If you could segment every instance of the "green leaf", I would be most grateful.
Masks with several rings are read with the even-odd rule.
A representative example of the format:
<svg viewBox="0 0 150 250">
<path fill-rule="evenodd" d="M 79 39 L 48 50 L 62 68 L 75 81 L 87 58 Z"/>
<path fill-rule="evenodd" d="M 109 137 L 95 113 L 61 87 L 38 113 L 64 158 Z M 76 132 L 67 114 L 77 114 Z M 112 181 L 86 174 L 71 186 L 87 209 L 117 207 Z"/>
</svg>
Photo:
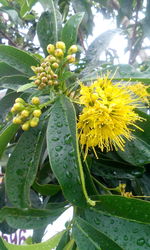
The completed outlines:
<svg viewBox="0 0 150 250">
<path fill-rule="evenodd" d="M 50 0 L 49 3 L 51 6 L 52 7 L 48 10 L 50 11 L 43 12 L 40 18 L 39 19 L 37 26 L 37 33 L 40 43 L 45 55 L 49 54 L 48 53 L 46 48 L 49 43 L 55 44 L 59 39 L 59 35 L 61 28 L 61 15 L 55 7 L 53 2 L 54 1 Z"/>
<path fill-rule="evenodd" d="M 34 83 L 35 82 L 30 82 L 32 83 L 28 83 L 23 85 L 18 88 L 17 92 L 22 92 L 30 88 L 35 87 L 36 87 Z"/>
<path fill-rule="evenodd" d="M 131 164 L 135 166 L 144 166 L 142 165 L 150 163 L 150 144 L 148 144 L 140 139 L 135 137 L 132 141 L 126 141 L 126 142 L 125 146 L 124 151 L 118 150 L 117 153 L 122 159 Z"/>
<path fill-rule="evenodd" d="M 56 101 L 52 108 L 48 124 L 47 133 L 47 144 L 50 163 L 52 169 L 62 188 L 64 194 L 67 200 L 68 200 L 74 204 L 80 206 L 85 206 L 86 202 L 83 193 L 80 181 L 78 169 L 79 167 L 79 160 L 78 147 L 76 125 L 76 118 L 75 111 L 73 105 L 68 98 L 62 95 Z"/>
<path fill-rule="evenodd" d="M 6 116 L 10 110 L 14 103 L 16 98 L 20 96 L 20 93 L 11 92 L 7 94 L 0 100 L 0 121 L 2 121 L 3 122 L 6 118 Z"/>
<path fill-rule="evenodd" d="M 31 70 L 31 66 L 37 66 L 37 65 L 39 62 L 30 54 L 26 52 L 19 49 L 15 48 L 11 46 L 0 45 L 0 60 L 5 63 L 14 68 L 18 71 L 19 71 L 24 74 L 28 76 L 32 76 L 33 75 L 33 71 Z"/>
<path fill-rule="evenodd" d="M 58 233 L 48 240 L 42 243 L 33 244 L 29 245 L 23 245 L 25 246 L 11 244 L 6 242 L 7 241 L 2 240 L 5 245 L 6 247 L 8 247 L 3 249 L 14 250 L 43 250 L 41 249 L 46 250 L 51 250 L 55 248 L 58 244 L 65 231 L 65 230 L 63 231 Z"/>
<path fill-rule="evenodd" d="M 8 124 L 0 133 L 0 156 L 1 158 L 2 154 L 4 151 L 7 145 L 10 141 L 12 138 L 16 133 L 19 127 L 18 125 L 14 124 Z"/>
<path fill-rule="evenodd" d="M 32 6 L 38 1 L 36 0 L 27 0 L 22 2 L 24 3 L 22 4 L 20 4 L 21 9 L 20 12 L 21 17 L 27 19 L 25 18 L 27 14 L 31 11 Z"/>
<path fill-rule="evenodd" d="M 3 241 L 1 237 L 0 238 L 0 249 L 3 250 L 7 250 L 9 249 L 5 247 L 7 246 L 5 246 Z"/>
<path fill-rule="evenodd" d="M 103 233 L 112 240 L 116 242 L 118 245 L 124 249 L 128 249 L 133 250 L 137 249 L 140 250 L 146 250 L 150 248 L 149 231 L 150 233 L 150 225 L 139 223 L 117 217 L 111 216 L 100 211 L 95 210 L 94 206 L 93 208 L 85 210 L 85 218 L 90 225 L 91 225 L 99 231 Z"/>
<path fill-rule="evenodd" d="M 59 185 L 51 184 L 44 184 L 42 185 L 36 182 L 34 182 L 33 186 L 32 186 L 34 190 L 43 195 L 48 195 L 52 196 L 59 192 L 61 189 Z"/>
<path fill-rule="evenodd" d="M 22 208 L 30 206 L 30 197 L 29 199 L 30 192 L 30 188 L 32 185 L 36 176 L 36 174 L 39 162 L 41 152 L 44 139 L 45 126 L 43 126 L 43 127 L 39 125 L 39 126 L 33 129 L 31 127 L 29 131 L 23 133 L 10 157 L 7 165 L 6 174 L 6 190 L 8 197 L 10 201 L 14 206 Z"/>
<path fill-rule="evenodd" d="M 84 14 L 84 13 L 80 12 L 82 13 L 78 13 L 71 17 L 70 18 L 66 23 L 63 29 L 62 30 L 62 37 L 61 39 L 66 45 L 67 50 L 71 45 L 76 44 L 77 40 L 78 30 L 80 24 L 83 18 Z"/>
<path fill-rule="evenodd" d="M 69 241 L 70 240 L 69 231 L 67 231 L 63 234 L 62 238 L 61 238 L 59 243 L 56 249 L 56 250 L 60 250 L 64 249 L 64 248 Z"/>
<path fill-rule="evenodd" d="M 7 0 L 0 0 L 0 3 L 4 6 L 8 6 L 8 4 Z"/>
<path fill-rule="evenodd" d="M 98 201 L 96 206 L 94 207 L 99 211 L 103 211 L 104 213 L 108 213 L 111 215 L 139 222 L 147 224 L 150 224 L 150 202 L 142 200 L 135 198 L 126 198 L 122 196 L 112 195 L 100 195 L 102 196 L 98 196 L 97 199 Z"/>
<path fill-rule="evenodd" d="M 27 229 L 36 229 L 46 226 L 56 220 L 66 209 L 65 207 L 57 208 L 54 205 L 54 209 L 51 205 L 51 209 L 35 209 L 31 208 L 27 209 L 12 208 L 8 207 L 4 207 L 1 209 L 0 210 L 0 220 L 1 222 L 5 220 L 10 226 L 14 228 Z"/>
<path fill-rule="evenodd" d="M 28 82 L 29 81 L 27 77 L 20 75 L 14 75 L 12 76 L 5 76 L 1 78 L 0 79 L 0 87 L 3 88 L 11 89 L 16 91 L 19 87 L 19 86 L 24 84 Z"/>
<path fill-rule="evenodd" d="M 12 67 L 7 64 L 3 62 L 0 62 L 0 77 L 12 75 L 10 76 L 14 75 L 18 75 L 22 73 L 18 71 Z"/>
<path fill-rule="evenodd" d="M 88 250 L 86 249 L 95 250 L 105 249 L 110 250 L 124 250 L 120 247 L 113 241 L 104 234 L 103 233 L 99 231 L 86 221 L 82 219 L 79 217 L 77 217 L 75 221 L 75 225 L 73 227 L 73 235 L 75 239 L 77 245 L 79 249 L 80 250 Z"/>
</svg>

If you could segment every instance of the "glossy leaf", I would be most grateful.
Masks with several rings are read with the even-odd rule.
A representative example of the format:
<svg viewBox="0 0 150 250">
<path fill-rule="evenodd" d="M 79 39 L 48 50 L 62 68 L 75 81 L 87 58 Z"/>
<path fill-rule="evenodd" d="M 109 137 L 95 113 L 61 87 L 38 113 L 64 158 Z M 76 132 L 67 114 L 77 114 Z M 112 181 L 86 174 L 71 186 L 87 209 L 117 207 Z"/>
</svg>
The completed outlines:
<svg viewBox="0 0 150 250">
<path fill-rule="evenodd" d="M 28 83 L 19 87 L 17 90 L 17 92 L 22 92 L 30 88 L 35 87 L 35 85 L 32 81 L 31 83 Z"/>
<path fill-rule="evenodd" d="M 36 182 L 34 182 L 33 186 L 32 186 L 34 190 L 35 190 L 39 193 L 43 195 L 50 195 L 52 196 L 59 192 L 61 189 L 59 185 L 51 184 L 44 184 L 42 185 Z"/>
<path fill-rule="evenodd" d="M 43 12 L 41 16 L 37 25 L 37 33 L 40 43 L 45 55 L 47 55 L 48 54 L 46 49 L 48 44 L 50 43 L 54 44 L 55 43 L 59 40 L 59 35 L 61 28 L 61 15 L 54 5 L 54 2 L 51 0 L 48 2 L 49 6 L 49 11 Z"/>
<path fill-rule="evenodd" d="M 128 219 L 139 222 L 143 223 L 150 224 L 150 202 L 142 200 L 135 198 L 126 198 L 122 196 L 116 195 L 103 195 L 97 197 L 98 199 L 97 205 L 94 207 L 98 210 L 102 211 L 111 215 L 116 216 L 123 218 Z"/>
<path fill-rule="evenodd" d="M 75 111 L 73 105 L 68 98 L 62 95 L 60 96 L 52 107 L 47 130 L 47 144 L 50 163 L 53 171 L 61 186 L 66 199 L 75 205 L 81 206 L 85 206 L 86 202 L 83 193 L 80 181 L 79 173 L 78 171 L 79 165 L 78 144 L 76 134 L 76 120 Z"/>
<path fill-rule="evenodd" d="M 0 45 L 0 61 L 1 61 L 16 69 L 16 70 L 21 72 L 22 73 L 28 76 L 30 76 L 34 75 L 33 71 L 31 70 L 31 66 L 37 66 L 37 65 L 39 62 L 30 54 L 19 49 L 15 48 L 11 46 Z"/>
<path fill-rule="evenodd" d="M 10 76 L 14 75 L 18 75 L 22 73 L 20 72 L 7 64 L 3 62 L 0 62 L 0 77 L 12 75 Z"/>
<path fill-rule="evenodd" d="M 55 248 L 58 244 L 60 240 L 60 239 L 64 233 L 66 231 L 63 231 L 58 233 L 48 240 L 42 243 L 27 245 L 16 245 L 5 242 L 7 241 L 2 240 L 5 246 L 10 250 L 51 250 Z M 6 249 L 5 247 L 4 249 Z"/>
<path fill-rule="evenodd" d="M 95 250 L 105 249 L 110 250 L 123 250 L 122 248 L 104 234 L 103 233 L 99 231 L 86 221 L 82 219 L 79 217 L 77 217 L 75 221 L 75 225 L 73 227 L 73 235 L 74 237 L 79 250 L 88 250 L 86 249 Z"/>
<path fill-rule="evenodd" d="M 56 249 L 56 250 L 60 250 L 64 249 L 65 245 L 66 246 L 70 239 L 69 232 L 70 231 L 66 231 L 63 235 L 62 238 L 61 238 L 59 243 Z"/>
<path fill-rule="evenodd" d="M 6 125 L 5 129 L 4 127 L 3 129 L 0 133 L 0 156 L 1 158 L 2 154 L 4 151 L 8 143 L 9 143 L 12 138 L 16 133 L 19 127 L 18 125 L 14 124 L 11 123 L 11 124 Z"/>
<path fill-rule="evenodd" d="M 137 250 L 145 250 L 149 249 L 150 245 L 149 235 L 150 229 L 150 225 L 143 224 L 128 220 L 104 214 L 103 212 L 95 210 L 94 207 L 90 209 L 85 211 L 85 218 L 90 225 L 91 225 L 99 231 L 103 233 L 112 240 L 116 242 L 122 249 L 126 250 L 130 249 L 131 250 L 139 249 Z"/>
<path fill-rule="evenodd" d="M 83 18 L 84 14 L 84 13 L 80 12 L 82 13 L 78 13 L 71 17 L 70 18 L 66 23 L 63 29 L 62 30 L 62 37 L 61 39 L 66 45 L 67 50 L 71 45 L 76 44 L 77 40 L 78 30 L 80 24 Z"/>
<path fill-rule="evenodd" d="M 3 250 L 7 250 L 9 249 L 5 247 L 7 246 L 5 246 L 3 241 L 1 237 L 0 238 L 0 249 Z"/>
<path fill-rule="evenodd" d="M 131 141 L 127 141 L 125 145 L 124 151 L 118 150 L 117 153 L 122 159 L 135 166 L 142 166 L 146 164 L 150 163 L 150 144 L 148 144 L 140 139 L 141 138 L 135 138 Z"/>
<path fill-rule="evenodd" d="M 14 103 L 16 98 L 18 98 L 20 95 L 20 93 L 16 93 L 11 91 L 12 92 L 7 93 L 9 94 L 5 93 L 7 94 L 0 100 L 0 121 L 4 122 L 2 121 L 6 120 L 6 115 L 7 117 L 8 112 L 10 112 L 10 110 Z"/>
<path fill-rule="evenodd" d="M 5 76 L 1 78 L 0 79 L 0 87 L 2 88 L 15 90 L 15 91 L 21 86 L 19 85 L 23 85 L 27 83 L 28 81 L 29 83 L 29 79 L 27 77 L 20 75 L 14 75 L 12 76 Z"/>
<path fill-rule="evenodd" d="M 30 200 L 29 196 L 30 192 L 30 188 L 32 185 L 36 176 L 38 166 L 44 138 L 44 133 L 45 129 L 44 127 L 42 128 L 39 124 L 39 126 L 26 132 L 24 132 L 10 157 L 7 165 L 6 176 L 6 191 L 9 199 L 14 206 L 22 208 L 30 206 Z"/>
<path fill-rule="evenodd" d="M 32 208 L 26 209 L 13 208 L 9 207 L 4 207 L 1 209 L 0 210 L 0 222 L 1 222 L 5 220 L 10 226 L 14 228 L 27 229 L 34 229 L 41 228 L 41 224 L 44 227 L 56 220 L 65 210 L 67 208 L 62 207 L 60 208 L 56 208 L 54 205 L 54 209 L 51 205 L 51 209 L 36 209 Z"/>
</svg>

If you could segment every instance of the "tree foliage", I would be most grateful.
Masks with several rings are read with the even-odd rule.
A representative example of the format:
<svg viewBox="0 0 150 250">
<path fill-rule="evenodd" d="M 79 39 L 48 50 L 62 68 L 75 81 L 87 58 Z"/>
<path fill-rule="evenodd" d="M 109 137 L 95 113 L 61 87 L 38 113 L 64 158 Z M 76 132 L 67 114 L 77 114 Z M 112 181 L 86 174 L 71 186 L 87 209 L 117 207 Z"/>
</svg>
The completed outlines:
<svg viewBox="0 0 150 250">
<path fill-rule="evenodd" d="M 32 245 L 20 246 L 13 246 L 0 238 L 0 249 L 55 249 L 87 249 L 122 250 L 149 249 L 150 245 L 149 237 L 150 227 L 150 205 L 149 201 L 150 189 L 150 174 L 149 165 L 150 161 L 149 102 L 149 79 L 150 71 L 147 50 L 144 46 L 145 38 L 149 38 L 149 13 L 150 1 L 95 0 L 93 1 L 67 0 L 48 1 L 44 0 L 15 1 L 1 0 L 0 14 L 0 89 L 7 89 L 5 96 L 0 101 L 0 164 L 2 168 L 3 181 L 0 185 L 0 230 L 4 233 L 10 234 L 19 228 L 24 229 L 33 229 Z M 99 121 L 100 115 L 95 119 L 98 112 L 95 102 L 99 104 L 103 117 L 101 127 L 110 120 L 107 103 L 102 103 L 104 96 L 98 98 L 95 94 L 100 94 L 98 85 L 102 91 L 108 91 L 108 87 L 115 89 L 109 92 L 108 104 L 116 105 L 115 113 L 120 115 L 114 126 L 114 132 L 125 127 L 120 117 L 124 114 L 123 122 L 128 121 L 126 133 L 119 134 L 111 139 L 111 134 L 107 134 L 108 142 L 104 133 L 100 134 Z M 66 224 L 66 229 L 57 234 L 46 242 L 40 243 L 42 239 L 46 226 L 54 221 L 71 205 L 74 210 L 73 219 Z M 94 40 L 87 49 L 86 42 L 94 27 L 94 11 L 101 13 L 104 17 L 116 20 L 116 29 L 107 31 Z M 119 29 L 128 41 L 127 50 L 129 54 L 129 64 L 116 64 L 117 53 L 109 48 L 109 42 Z M 40 3 L 43 10 L 40 17 L 33 8 L 36 3 Z M 91 141 L 93 130 L 97 127 L 95 139 Z M 105 51 L 105 61 L 98 56 Z M 119 97 L 123 104 L 113 102 Z M 135 85 L 139 87 L 136 93 L 132 90 Z M 36 34 L 38 38 L 38 44 L 34 44 Z M 102 143 L 95 144 L 99 136 Z M 130 96 L 137 104 L 128 101 Z M 107 131 L 112 131 L 113 122 Z M 131 112 L 125 110 L 128 104 Z M 88 125 L 89 119 L 94 114 L 90 121 L 92 125 Z M 81 136 L 88 131 L 87 137 Z M 138 57 L 142 59 L 138 64 Z M 128 115 L 132 114 L 130 121 Z M 123 108 L 118 111 L 118 106 Z M 115 99 L 112 93 L 116 93 Z M 80 121 L 83 127 L 79 125 Z"/>
</svg>

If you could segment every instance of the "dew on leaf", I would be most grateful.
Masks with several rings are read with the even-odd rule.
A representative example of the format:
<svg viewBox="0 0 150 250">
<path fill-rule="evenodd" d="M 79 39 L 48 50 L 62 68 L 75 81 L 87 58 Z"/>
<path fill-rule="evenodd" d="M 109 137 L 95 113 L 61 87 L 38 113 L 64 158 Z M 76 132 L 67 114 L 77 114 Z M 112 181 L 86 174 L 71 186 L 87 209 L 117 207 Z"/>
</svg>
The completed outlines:
<svg viewBox="0 0 150 250">
<path fill-rule="evenodd" d="M 141 238 L 137 240 L 137 245 L 139 246 L 143 246 L 145 243 L 145 239 L 143 238 Z"/>
<path fill-rule="evenodd" d="M 71 135 L 69 134 L 68 134 L 64 136 L 64 140 L 65 144 L 70 144 L 72 139 Z"/>
<path fill-rule="evenodd" d="M 58 153 L 59 152 L 61 151 L 63 147 L 61 146 L 56 146 L 55 149 Z"/>
<path fill-rule="evenodd" d="M 69 179 L 70 178 L 72 177 L 72 173 L 70 171 L 66 171 L 66 175 Z"/>
</svg>

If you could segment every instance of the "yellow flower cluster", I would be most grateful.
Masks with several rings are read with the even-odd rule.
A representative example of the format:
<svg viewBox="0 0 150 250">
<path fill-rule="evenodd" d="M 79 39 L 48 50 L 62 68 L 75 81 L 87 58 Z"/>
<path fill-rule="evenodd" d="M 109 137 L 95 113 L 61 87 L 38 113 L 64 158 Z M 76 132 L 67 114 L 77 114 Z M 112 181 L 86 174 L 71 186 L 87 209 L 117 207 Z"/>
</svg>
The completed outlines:
<svg viewBox="0 0 150 250">
<path fill-rule="evenodd" d="M 131 91 L 140 98 L 140 101 L 144 103 L 149 104 L 149 101 L 150 95 L 147 90 L 148 90 L 149 86 L 147 86 L 139 82 L 140 83 L 136 83 L 128 86 L 128 89 Z"/>
<path fill-rule="evenodd" d="M 39 118 L 41 115 L 41 110 L 39 106 L 40 105 L 40 101 L 38 97 L 33 97 L 31 101 L 31 104 L 25 102 L 22 98 L 18 98 L 16 99 L 14 104 L 12 108 L 11 107 L 11 112 L 12 112 L 14 116 L 13 121 L 14 124 L 20 124 L 23 130 L 26 131 L 31 127 L 35 127 L 37 126 L 39 122 Z"/>
<path fill-rule="evenodd" d="M 38 89 L 42 89 L 46 87 L 47 86 L 58 85 L 59 83 L 59 74 L 61 67 L 63 67 L 68 64 L 76 62 L 75 61 L 75 56 L 72 54 L 75 54 L 77 51 L 78 50 L 76 45 L 72 45 L 68 50 L 66 53 L 66 46 L 64 42 L 60 41 L 58 41 L 55 45 L 51 44 L 50 43 L 47 47 L 47 50 L 49 54 L 42 62 L 41 65 L 37 67 L 33 66 L 31 67 L 34 72 L 37 75 L 30 78 L 32 80 L 34 80 L 35 85 L 38 86 Z"/>
<path fill-rule="evenodd" d="M 137 98 L 132 95 L 129 90 L 124 88 L 120 83 L 113 84 L 111 80 L 109 80 L 107 76 L 103 78 L 100 78 L 89 86 L 85 86 L 81 83 L 80 98 L 80 103 L 84 105 L 82 112 L 79 117 L 79 120 L 77 125 L 80 132 L 79 136 L 82 147 L 85 147 L 85 159 L 89 148 L 92 147 L 97 158 L 95 147 L 97 146 L 103 151 L 117 150 L 119 148 L 124 151 L 125 138 L 129 140 L 132 139 L 131 131 L 133 131 L 133 127 L 137 127 L 135 121 L 142 120 L 134 110 L 137 106 Z"/>
</svg>

